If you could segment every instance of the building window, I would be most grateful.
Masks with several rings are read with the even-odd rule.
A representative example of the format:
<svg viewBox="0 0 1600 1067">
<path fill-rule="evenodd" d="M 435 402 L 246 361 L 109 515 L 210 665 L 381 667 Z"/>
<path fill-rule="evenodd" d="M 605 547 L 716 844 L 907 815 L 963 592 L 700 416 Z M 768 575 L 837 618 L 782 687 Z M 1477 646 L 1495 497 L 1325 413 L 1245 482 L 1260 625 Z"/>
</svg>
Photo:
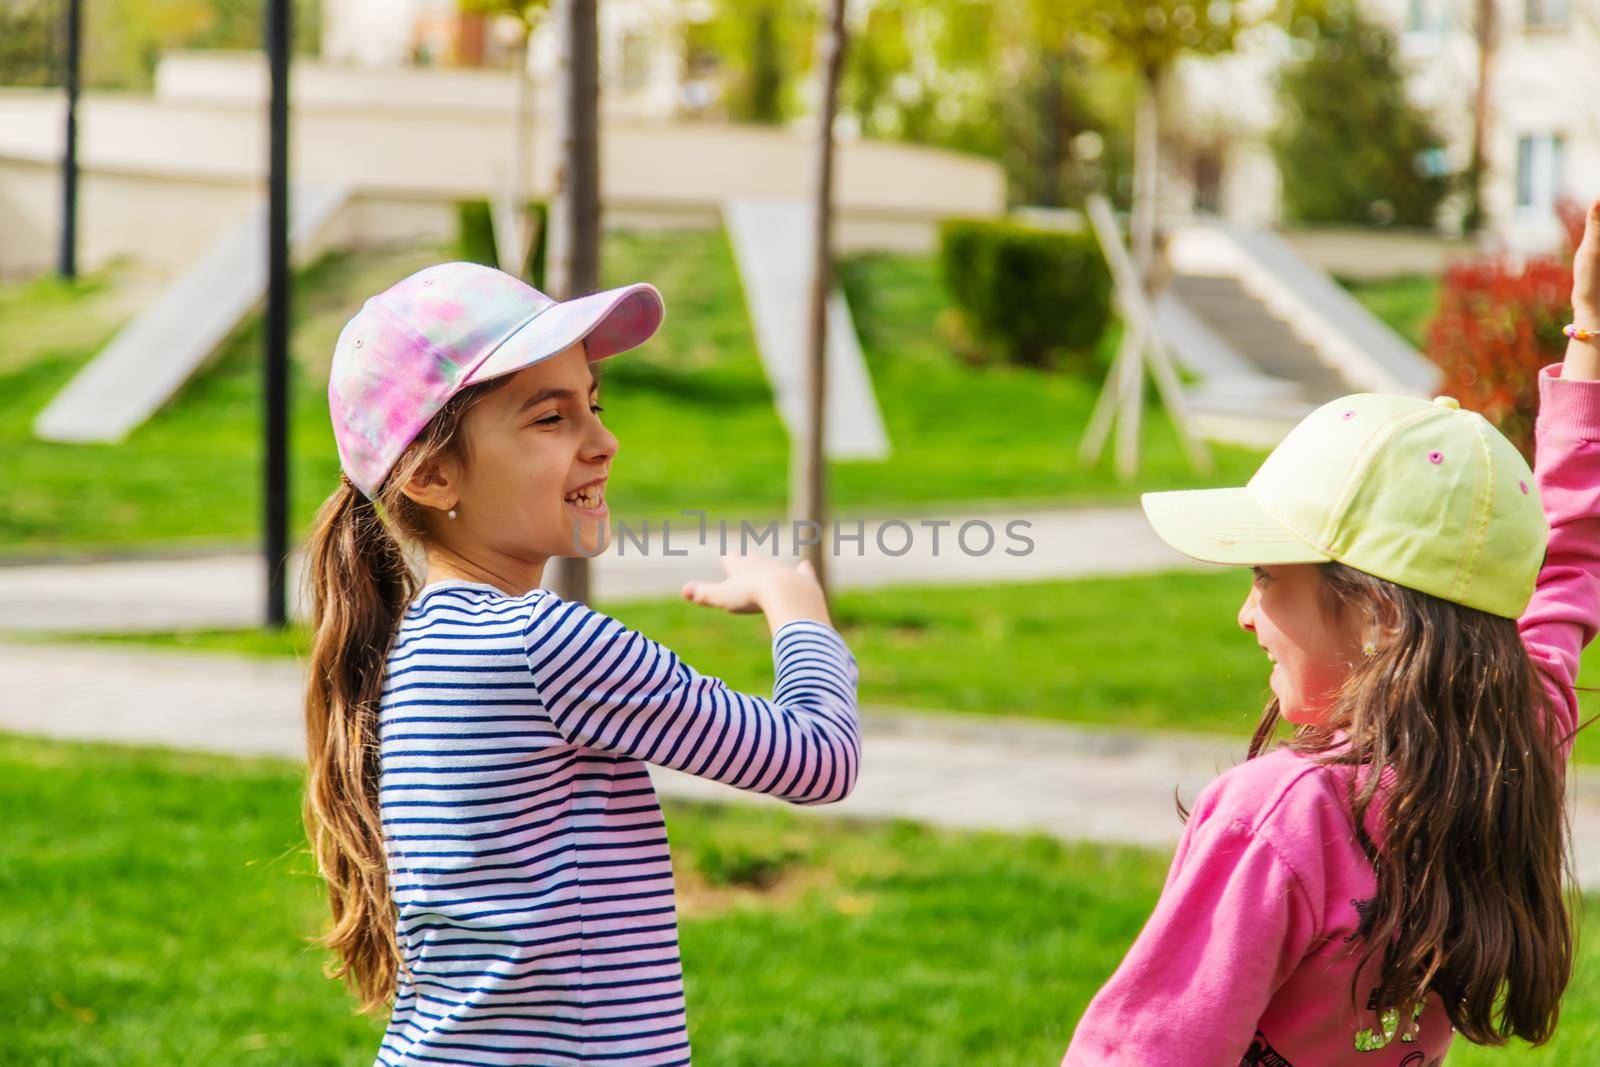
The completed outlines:
<svg viewBox="0 0 1600 1067">
<path fill-rule="evenodd" d="M 1451 28 L 1449 13 L 1446 5 L 1437 0 L 1409 0 L 1405 26 L 1405 31 L 1410 34 L 1432 35 L 1444 33 Z"/>
<path fill-rule="evenodd" d="M 1554 211 L 1557 202 L 1563 192 L 1563 173 L 1564 139 L 1557 135 L 1541 134 L 1520 137 L 1518 141 L 1517 164 L 1516 205 L 1519 212 L 1543 215 Z"/>
<path fill-rule="evenodd" d="M 651 71 L 651 40 L 647 35 L 633 30 L 623 34 L 621 45 L 621 83 L 623 90 L 632 92 L 642 90 L 648 85 Z"/>
<path fill-rule="evenodd" d="M 1525 23 L 1528 28 L 1564 28 L 1568 22 L 1569 8 L 1569 0 L 1525 0 Z"/>
<path fill-rule="evenodd" d="M 1211 146 L 1198 151 L 1192 159 L 1193 207 L 1197 212 L 1219 214 L 1222 209 L 1222 193 L 1224 164 L 1221 146 Z"/>
</svg>

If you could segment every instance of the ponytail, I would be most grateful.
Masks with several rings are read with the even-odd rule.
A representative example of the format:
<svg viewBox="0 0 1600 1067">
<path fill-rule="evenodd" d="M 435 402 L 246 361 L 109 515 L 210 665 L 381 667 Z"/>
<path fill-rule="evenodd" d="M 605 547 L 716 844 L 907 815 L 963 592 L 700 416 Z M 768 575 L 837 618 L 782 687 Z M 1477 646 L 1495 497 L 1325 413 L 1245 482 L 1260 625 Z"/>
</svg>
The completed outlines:
<svg viewBox="0 0 1600 1067">
<path fill-rule="evenodd" d="M 397 939 L 397 912 L 388 881 L 388 866 L 379 805 L 379 713 L 387 657 L 404 612 L 420 584 L 406 557 L 406 547 L 426 544 L 432 522 L 429 511 L 399 490 L 420 468 L 448 453 L 467 463 L 471 456 L 461 428 L 469 408 L 510 379 L 504 376 L 463 388 L 424 426 L 369 500 L 345 475 L 318 512 L 306 545 L 306 579 L 314 629 L 305 706 L 308 767 L 303 815 L 312 851 L 329 891 L 331 926 L 317 942 L 337 954 L 326 973 L 345 980 L 359 999 L 362 1011 L 379 1012 L 392 997 L 405 962 Z"/>
<path fill-rule="evenodd" d="M 389 890 L 378 800 L 378 710 L 386 656 L 414 584 L 398 542 L 385 526 L 376 506 L 344 477 L 319 511 L 306 549 L 314 628 L 305 711 L 309 762 L 303 814 L 313 853 L 329 888 L 332 925 L 319 942 L 340 958 L 329 966 L 328 976 L 346 979 L 367 1012 L 381 1008 L 393 994 L 402 958 L 396 936 L 396 910 Z"/>
</svg>

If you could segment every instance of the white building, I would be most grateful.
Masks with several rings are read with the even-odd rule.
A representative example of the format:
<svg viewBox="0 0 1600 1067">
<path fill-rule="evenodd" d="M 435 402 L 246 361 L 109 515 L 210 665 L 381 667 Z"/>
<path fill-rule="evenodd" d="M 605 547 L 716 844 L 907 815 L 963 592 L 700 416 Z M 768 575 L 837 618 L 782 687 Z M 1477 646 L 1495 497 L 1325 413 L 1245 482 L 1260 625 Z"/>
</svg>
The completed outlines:
<svg viewBox="0 0 1600 1067">
<path fill-rule="evenodd" d="M 1532 250 L 1549 248 L 1560 235 L 1554 207 L 1562 198 L 1600 196 L 1600 4 L 1600 0 L 1491 0 L 1497 27 L 1490 65 L 1484 192 L 1488 231 L 1515 249 Z M 1172 174 L 1176 194 L 1195 206 L 1210 208 L 1241 221 L 1265 222 L 1278 216 L 1277 180 L 1264 140 L 1280 116 L 1274 92 L 1275 72 L 1291 56 L 1287 40 L 1274 29 L 1254 34 L 1235 57 L 1184 64 L 1172 94 L 1172 124 L 1180 133 Z M 1478 0 L 1365 0 L 1366 13 L 1394 31 L 1413 101 L 1428 110 L 1446 141 L 1446 163 L 1453 169 L 1464 170 L 1470 159 L 1479 58 L 1476 30 Z"/>
<path fill-rule="evenodd" d="M 694 48 L 694 28 L 708 23 L 713 13 L 712 0 L 606 0 L 598 5 L 602 98 L 608 112 L 642 118 L 698 117 L 715 106 L 721 88 L 710 56 Z M 442 64 L 504 66 L 510 63 L 522 31 L 514 19 L 462 14 L 459 0 L 323 0 L 321 56 L 326 62 L 371 67 Z M 529 70 L 537 88 L 549 87 L 557 64 L 553 20 L 547 16 L 536 26 L 529 48 Z"/>
</svg>

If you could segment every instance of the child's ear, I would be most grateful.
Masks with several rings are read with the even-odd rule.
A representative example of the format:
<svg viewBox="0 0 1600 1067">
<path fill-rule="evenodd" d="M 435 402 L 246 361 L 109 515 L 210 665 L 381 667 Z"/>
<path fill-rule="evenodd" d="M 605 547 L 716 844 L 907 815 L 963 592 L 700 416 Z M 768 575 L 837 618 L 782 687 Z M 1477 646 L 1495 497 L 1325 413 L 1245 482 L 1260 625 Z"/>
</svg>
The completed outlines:
<svg viewBox="0 0 1600 1067">
<path fill-rule="evenodd" d="M 410 499 L 423 506 L 445 511 L 456 506 L 460 495 L 456 482 L 456 473 L 451 465 L 437 460 L 431 460 L 420 465 L 401 487 L 401 491 Z"/>
<path fill-rule="evenodd" d="M 1380 641 L 1390 641 L 1398 635 L 1400 628 L 1401 615 L 1398 605 L 1385 597 L 1379 599 L 1377 610 L 1378 614 L 1376 622 L 1381 634 Z"/>
</svg>

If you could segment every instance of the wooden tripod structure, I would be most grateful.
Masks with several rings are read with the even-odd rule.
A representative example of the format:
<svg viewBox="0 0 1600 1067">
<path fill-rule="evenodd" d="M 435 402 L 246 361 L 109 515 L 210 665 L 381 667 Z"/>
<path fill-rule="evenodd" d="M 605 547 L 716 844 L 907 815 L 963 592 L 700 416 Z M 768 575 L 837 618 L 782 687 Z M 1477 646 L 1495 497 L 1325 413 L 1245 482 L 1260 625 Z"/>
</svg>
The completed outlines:
<svg viewBox="0 0 1600 1067">
<path fill-rule="evenodd" d="M 1193 468 L 1208 474 L 1213 467 L 1209 451 L 1197 435 L 1181 391 L 1169 351 L 1161 339 L 1148 286 L 1149 270 L 1140 270 L 1126 246 L 1108 201 L 1098 192 L 1087 197 L 1088 217 L 1112 275 L 1116 304 L 1126 329 L 1094 408 L 1081 445 L 1080 458 L 1087 466 L 1098 462 L 1115 421 L 1116 425 L 1116 468 L 1119 479 L 1130 480 L 1137 473 L 1145 371 L 1147 365 Z"/>
</svg>

